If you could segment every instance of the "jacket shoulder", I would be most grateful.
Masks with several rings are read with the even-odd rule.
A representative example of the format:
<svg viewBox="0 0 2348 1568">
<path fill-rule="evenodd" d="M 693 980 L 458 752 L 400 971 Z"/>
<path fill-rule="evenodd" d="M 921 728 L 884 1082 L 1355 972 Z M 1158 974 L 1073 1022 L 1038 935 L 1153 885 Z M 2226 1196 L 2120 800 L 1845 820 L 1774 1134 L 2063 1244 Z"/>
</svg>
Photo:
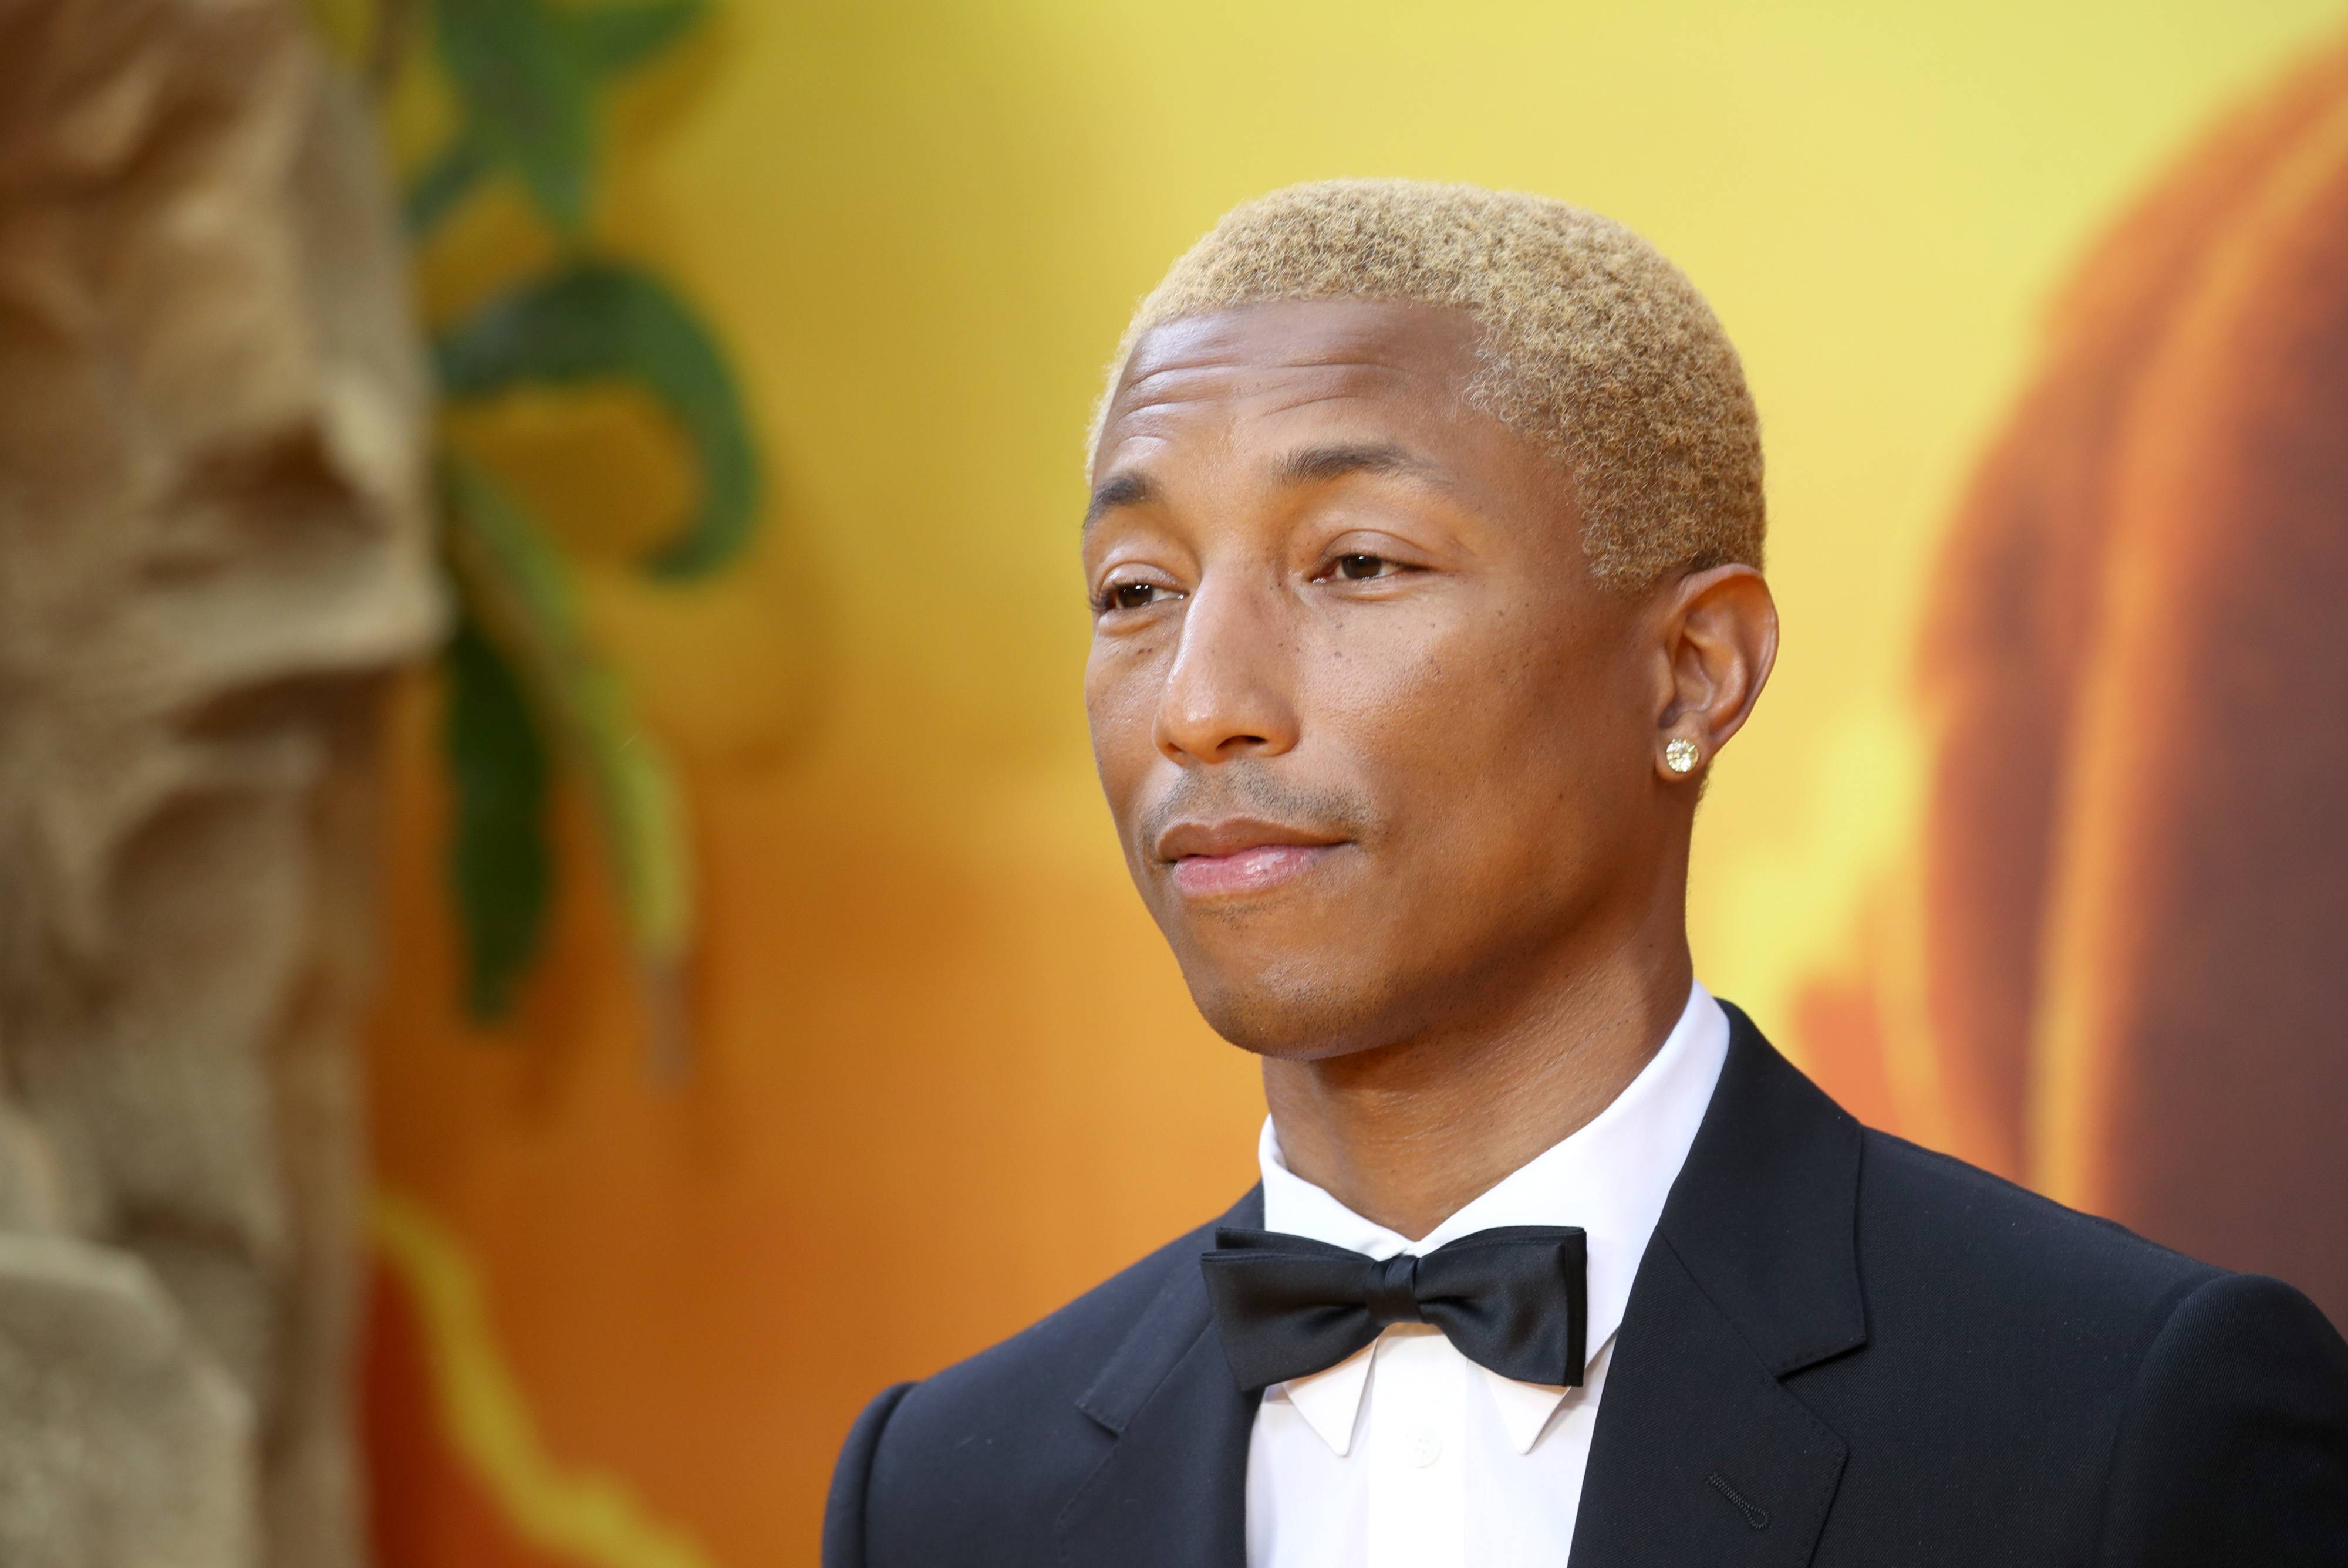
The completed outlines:
<svg viewBox="0 0 2348 1568">
<path fill-rule="evenodd" d="M 2227 1272 L 2149 1241 L 2116 1222 L 2077 1211 L 1961 1160 L 1872 1129 L 1865 1131 L 1859 1196 L 1862 1255 L 1871 1280 L 1901 1274 L 1905 1264 L 1944 1288 L 1957 1282 L 2006 1299 L 2037 1299 L 2070 1316 L 2115 1317 L 2139 1327 L 2165 1314 L 2188 1292 Z"/>
<path fill-rule="evenodd" d="M 1009 1407 L 1046 1399 L 1072 1409 L 1106 1362 L 1116 1353 L 1146 1309 L 1183 1270 L 1197 1271 L 1199 1255 L 1210 1246 L 1217 1220 L 1178 1237 L 1018 1333 L 915 1384 L 896 1419 L 915 1422 L 964 1406 L 998 1412 Z"/>
<path fill-rule="evenodd" d="M 2225 1274 L 2193 1290 L 2169 1317 L 2138 1374 L 2137 1389 L 2116 1450 L 2096 1562 L 2140 1568 L 2219 1562 L 2256 1563 L 2266 1568 L 2338 1563 L 2348 1537 L 2348 1347 L 2312 1301 L 2280 1280 Z"/>
<path fill-rule="evenodd" d="M 1001 1562 L 1028 1561 L 1017 1553 L 1048 1541 L 1059 1512 L 1107 1455 L 1112 1440 L 1107 1430 L 1080 1404 L 1097 1380 L 1188 1274 L 1196 1281 L 1199 1257 L 1225 1217 L 1175 1239 L 1016 1335 L 902 1389 L 893 1402 L 877 1406 L 840 1463 L 862 1465 L 860 1480 L 835 1483 L 833 1510 L 843 1542 L 860 1529 L 862 1555 L 839 1554 L 837 1562 L 870 1568 L 967 1560 L 972 1539 L 1027 1544 L 1004 1548 Z"/>
<path fill-rule="evenodd" d="M 2116 1223 L 2073 1210 L 1966 1163 L 1880 1132 L 1863 1132 L 1856 1230 L 1868 1335 L 1863 1348 L 1802 1374 L 1799 1395 L 1849 1445 L 1851 1456 L 1819 1561 L 2003 1561 L 2026 1542 L 2035 1561 L 2118 1563 L 2334 1562 L 2348 1507 L 2348 1349 L 2301 1294 L 2275 1281 L 2230 1272 L 2155 1244 Z M 1931 1519 L 1942 1556 L 1904 1556 L 1883 1543 L 1915 1542 L 1919 1519 Z M 2269 1546 L 2298 1538 L 2326 1542 L 2312 1555 Z"/>
</svg>

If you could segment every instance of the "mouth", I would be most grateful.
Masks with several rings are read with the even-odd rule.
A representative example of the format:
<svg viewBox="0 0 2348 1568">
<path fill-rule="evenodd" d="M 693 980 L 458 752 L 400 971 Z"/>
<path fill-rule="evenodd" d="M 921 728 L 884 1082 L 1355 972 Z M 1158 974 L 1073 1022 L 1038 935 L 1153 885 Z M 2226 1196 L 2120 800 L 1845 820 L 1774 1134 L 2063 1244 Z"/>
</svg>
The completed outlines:
<svg viewBox="0 0 2348 1568">
<path fill-rule="evenodd" d="M 1343 846 L 1347 841 L 1322 832 L 1253 819 L 1233 818 L 1207 823 L 1177 823 L 1162 832 L 1156 845 L 1157 857 L 1168 866 L 1176 890 L 1188 899 L 1235 897 L 1267 890 L 1297 879 Z"/>
</svg>

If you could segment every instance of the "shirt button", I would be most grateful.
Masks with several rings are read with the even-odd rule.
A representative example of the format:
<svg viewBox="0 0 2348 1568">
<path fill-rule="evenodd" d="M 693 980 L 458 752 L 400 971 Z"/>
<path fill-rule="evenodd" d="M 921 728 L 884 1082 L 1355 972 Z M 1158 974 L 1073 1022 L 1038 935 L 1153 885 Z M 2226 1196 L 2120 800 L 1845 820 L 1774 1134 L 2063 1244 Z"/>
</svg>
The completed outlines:
<svg viewBox="0 0 2348 1568">
<path fill-rule="evenodd" d="M 1431 1432 L 1422 1431 L 1411 1442 L 1409 1452 L 1413 1463 L 1421 1469 L 1435 1465 L 1441 1456 L 1444 1448 L 1440 1439 Z"/>
</svg>

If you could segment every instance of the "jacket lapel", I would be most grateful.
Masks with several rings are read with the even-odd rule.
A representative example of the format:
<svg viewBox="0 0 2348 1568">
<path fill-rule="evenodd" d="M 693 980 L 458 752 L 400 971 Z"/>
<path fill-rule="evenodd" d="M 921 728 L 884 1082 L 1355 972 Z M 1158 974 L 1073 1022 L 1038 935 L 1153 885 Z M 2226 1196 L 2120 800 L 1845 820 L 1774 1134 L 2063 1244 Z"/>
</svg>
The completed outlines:
<svg viewBox="0 0 2348 1568">
<path fill-rule="evenodd" d="M 1078 1401 L 1078 1408 L 1116 1439 L 1108 1453 L 1067 1504 L 1058 1520 L 1062 1563 L 1076 1565 L 1117 1564 L 1119 1568 L 1245 1568 L 1244 1508 L 1247 1454 L 1259 1397 L 1239 1390 L 1217 1334 L 1200 1268 L 1192 1263 L 1177 1266 L 1107 1367 Z M 1253 1190 L 1217 1224 L 1261 1227 L 1262 1196 Z M 1211 1245 L 1211 1225 L 1200 1233 L 1200 1251 Z"/>
<path fill-rule="evenodd" d="M 1571 1553 L 1571 1568 L 1659 1568 L 1674 1564 L 1797 1568 L 1810 1560 L 1845 1464 L 1846 1446 L 1786 1386 L 1802 1369 L 1863 1346 L 1867 1335 L 1856 1260 L 1855 1219 L 1861 1136 L 1859 1125 L 1778 1055 L 1740 1010 L 1728 1007 L 1732 1040 L 1720 1083 L 1641 1266 L 1607 1372 Z"/>
</svg>

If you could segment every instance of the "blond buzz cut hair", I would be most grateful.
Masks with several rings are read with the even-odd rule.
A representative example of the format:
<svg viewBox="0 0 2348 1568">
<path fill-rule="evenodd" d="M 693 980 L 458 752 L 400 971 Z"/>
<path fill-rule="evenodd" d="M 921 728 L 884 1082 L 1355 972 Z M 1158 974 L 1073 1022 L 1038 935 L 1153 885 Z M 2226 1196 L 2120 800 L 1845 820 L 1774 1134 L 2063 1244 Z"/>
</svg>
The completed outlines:
<svg viewBox="0 0 2348 1568">
<path fill-rule="evenodd" d="M 1682 574 L 1731 562 L 1761 565 L 1766 525 L 1758 419 L 1736 353 L 1703 296 L 1656 248 L 1614 220 L 1552 199 L 1470 186 L 1391 179 L 1344 179 L 1290 185 L 1234 208 L 1182 256 L 1140 304 L 1125 333 L 1094 423 L 1092 446 L 1137 341 L 1150 329 L 1179 319 L 1261 303 L 1314 299 L 1389 300 L 1461 309 L 1479 324 L 1481 366 L 1468 389 L 1471 403 L 1544 443 L 1561 461 L 1582 521 L 1585 554 L 1601 584 L 1639 592 Z"/>
</svg>

